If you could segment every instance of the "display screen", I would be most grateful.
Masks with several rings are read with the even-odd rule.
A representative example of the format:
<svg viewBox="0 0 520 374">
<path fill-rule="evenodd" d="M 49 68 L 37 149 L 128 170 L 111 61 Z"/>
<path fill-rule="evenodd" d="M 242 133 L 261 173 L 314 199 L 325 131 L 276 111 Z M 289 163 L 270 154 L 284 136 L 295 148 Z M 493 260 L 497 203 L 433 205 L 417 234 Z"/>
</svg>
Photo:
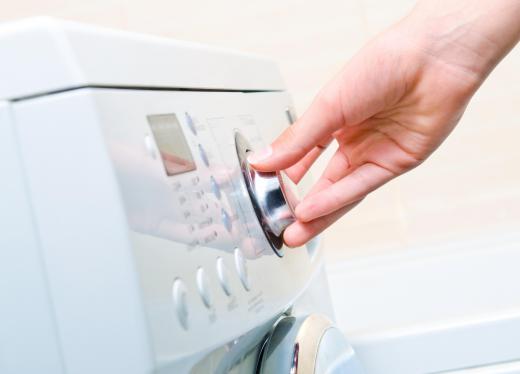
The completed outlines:
<svg viewBox="0 0 520 374">
<path fill-rule="evenodd" d="M 196 167 L 191 152 L 176 115 L 174 114 L 162 114 L 160 115 L 151 115 L 147 117 L 150 126 L 156 143 L 160 153 L 167 176 L 170 176 L 194 170 Z"/>
</svg>

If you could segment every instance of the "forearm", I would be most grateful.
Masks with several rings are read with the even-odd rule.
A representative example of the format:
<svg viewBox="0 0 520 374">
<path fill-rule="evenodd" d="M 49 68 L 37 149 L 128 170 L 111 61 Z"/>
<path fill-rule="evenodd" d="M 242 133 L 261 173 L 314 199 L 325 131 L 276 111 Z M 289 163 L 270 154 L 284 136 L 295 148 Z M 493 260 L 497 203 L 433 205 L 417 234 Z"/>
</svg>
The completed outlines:
<svg viewBox="0 0 520 374">
<path fill-rule="evenodd" d="M 464 0 L 460 1 L 440 0 L 420 0 L 412 12 L 403 22 L 410 23 L 414 30 L 426 30 L 422 36 L 427 41 L 421 44 L 430 55 L 447 63 L 467 70 L 469 74 L 474 74 L 479 84 L 483 81 L 496 65 L 516 44 L 520 38 L 520 0 Z"/>
</svg>

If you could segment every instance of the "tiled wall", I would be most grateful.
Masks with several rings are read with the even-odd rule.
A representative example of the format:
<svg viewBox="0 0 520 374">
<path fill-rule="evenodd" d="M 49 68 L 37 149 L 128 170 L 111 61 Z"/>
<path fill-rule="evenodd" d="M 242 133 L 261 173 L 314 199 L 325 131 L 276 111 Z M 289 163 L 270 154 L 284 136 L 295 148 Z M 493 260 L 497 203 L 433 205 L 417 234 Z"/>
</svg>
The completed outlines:
<svg viewBox="0 0 520 374">
<path fill-rule="evenodd" d="M 404 251 L 430 243 L 440 243 L 458 238 L 520 229 L 520 108 L 520 46 L 500 65 L 475 97 L 459 127 L 431 159 L 420 167 L 374 193 L 326 233 L 327 261 L 336 263 L 353 257 L 389 251 Z M 321 85 L 335 74 L 346 60 L 358 50 L 366 40 L 406 13 L 414 5 L 412 0 L 379 1 L 375 0 L 331 0 L 327 1 L 267 0 L 250 2 L 234 0 L 207 1 L 149 0 L 22 0 L 8 3 L 4 0 L 0 21 L 43 14 L 233 48 L 269 56 L 279 62 L 289 88 L 293 93 L 297 110 L 302 113 Z"/>
</svg>

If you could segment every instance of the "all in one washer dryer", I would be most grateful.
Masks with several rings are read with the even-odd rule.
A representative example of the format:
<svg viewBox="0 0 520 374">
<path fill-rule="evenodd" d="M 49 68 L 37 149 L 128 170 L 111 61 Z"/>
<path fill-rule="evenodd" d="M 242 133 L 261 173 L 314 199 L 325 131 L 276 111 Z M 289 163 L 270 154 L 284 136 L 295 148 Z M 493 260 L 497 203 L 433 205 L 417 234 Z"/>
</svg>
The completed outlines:
<svg viewBox="0 0 520 374">
<path fill-rule="evenodd" d="M 285 249 L 280 235 L 292 219 L 290 190 L 278 173 L 257 173 L 247 164 L 247 153 L 273 139 L 293 119 L 290 96 L 285 90 L 276 66 L 271 61 L 202 46 L 47 19 L 36 19 L 3 26 L 0 32 L 0 129 L 1 211 L 0 259 L 2 311 L 0 322 L 1 372 L 6 374 L 33 373 L 136 373 L 299 373 L 362 373 L 352 348 L 335 325 L 318 240 L 296 249 Z"/>
</svg>

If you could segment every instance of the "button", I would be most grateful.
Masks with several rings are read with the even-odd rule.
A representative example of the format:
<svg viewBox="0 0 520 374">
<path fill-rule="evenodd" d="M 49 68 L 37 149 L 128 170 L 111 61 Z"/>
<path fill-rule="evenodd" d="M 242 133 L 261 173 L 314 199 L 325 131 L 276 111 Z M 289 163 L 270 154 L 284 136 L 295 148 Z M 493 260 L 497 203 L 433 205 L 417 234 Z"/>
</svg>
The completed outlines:
<svg viewBox="0 0 520 374">
<path fill-rule="evenodd" d="M 239 248 L 235 248 L 234 253 L 235 266 L 238 273 L 240 279 L 244 288 L 248 291 L 250 290 L 250 286 L 248 277 L 248 273 L 245 259 L 243 256 L 242 252 Z"/>
<path fill-rule="evenodd" d="M 211 295 L 209 289 L 209 283 L 208 278 L 203 268 L 199 267 L 197 271 L 196 278 L 198 290 L 204 304 L 207 308 L 211 308 L 212 302 Z"/>
<path fill-rule="evenodd" d="M 228 232 L 231 232 L 232 228 L 232 223 L 231 218 L 224 208 L 222 208 L 221 211 L 221 218 L 224 225 Z"/>
<path fill-rule="evenodd" d="M 195 135 L 197 135 L 197 131 L 192 117 L 188 114 L 190 113 L 185 112 L 185 115 L 186 121 L 191 132 Z"/>
<path fill-rule="evenodd" d="M 214 195 L 219 199 L 221 199 L 221 192 L 220 187 L 218 183 L 212 175 L 210 178 L 210 181 L 211 189 Z"/>
<path fill-rule="evenodd" d="M 197 176 L 195 176 L 191 181 L 193 185 L 197 185 L 200 181 L 200 178 Z"/>
<path fill-rule="evenodd" d="M 173 283 L 172 292 L 174 304 L 178 320 L 184 329 L 187 330 L 188 328 L 188 317 L 189 317 L 187 301 L 187 291 L 185 286 L 181 279 L 177 278 Z"/>
<path fill-rule="evenodd" d="M 150 135 L 146 135 L 144 138 L 144 141 L 145 147 L 148 153 L 151 158 L 155 159 L 157 158 L 157 154 L 156 150 L 155 145 Z"/>
<path fill-rule="evenodd" d="M 200 143 L 199 145 L 198 143 L 199 154 L 201 158 L 206 166 L 209 166 L 209 161 L 205 150 Z"/>
<path fill-rule="evenodd" d="M 229 282 L 229 275 L 228 270 L 222 258 L 218 256 L 216 263 L 217 275 L 221 286 L 226 295 L 230 296 L 231 294 L 231 290 Z"/>
<path fill-rule="evenodd" d="M 174 191 L 178 191 L 182 188 L 182 184 L 179 182 L 175 182 L 173 185 L 173 187 Z"/>
<path fill-rule="evenodd" d="M 295 116 L 293 114 L 292 110 L 290 108 L 286 108 L 285 112 L 286 114 L 287 119 L 290 125 L 292 125 L 295 121 Z"/>
</svg>

